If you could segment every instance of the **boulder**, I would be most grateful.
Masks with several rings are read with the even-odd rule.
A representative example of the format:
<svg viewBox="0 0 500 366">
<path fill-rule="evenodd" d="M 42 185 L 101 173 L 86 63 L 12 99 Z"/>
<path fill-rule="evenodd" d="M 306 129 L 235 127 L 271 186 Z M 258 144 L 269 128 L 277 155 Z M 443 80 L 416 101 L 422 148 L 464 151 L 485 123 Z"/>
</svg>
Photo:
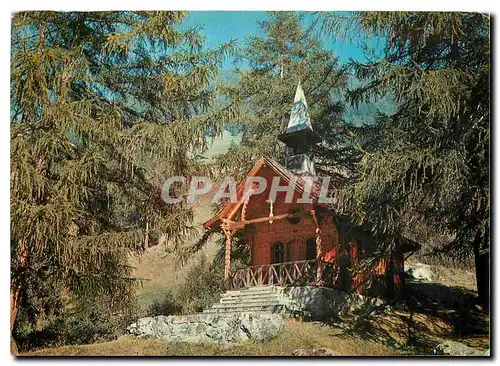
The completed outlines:
<svg viewBox="0 0 500 366">
<path fill-rule="evenodd" d="M 259 314 L 245 312 L 247 313 L 219 314 L 198 314 L 183 316 L 159 316 L 143 318 L 130 325 L 127 329 L 130 333 L 134 334 L 139 338 L 161 338 L 173 343 L 185 342 L 188 343 L 203 343 L 232 344 L 247 340 L 255 340 L 259 341 L 266 340 L 276 337 L 284 327 L 284 321 L 282 316 L 278 314 Z"/>
<path fill-rule="evenodd" d="M 427 282 L 431 282 L 432 280 L 433 275 L 432 270 L 430 265 L 428 265 L 420 263 L 416 263 L 408 264 L 410 263 L 406 264 L 405 265 L 405 272 L 414 278 L 421 281 Z"/>
<path fill-rule="evenodd" d="M 439 355 L 460 356 L 489 356 L 491 351 L 471 347 L 459 342 L 450 340 L 446 340 L 435 348 L 434 353 Z"/>
<path fill-rule="evenodd" d="M 292 314 L 296 313 L 308 318 L 316 320 L 324 320 L 337 315 L 343 312 L 356 310 L 356 309 L 368 306 L 378 306 L 383 304 L 383 300 L 353 293 L 348 293 L 325 287 L 305 286 L 291 286 L 282 288 L 281 292 L 284 301 Z"/>
</svg>

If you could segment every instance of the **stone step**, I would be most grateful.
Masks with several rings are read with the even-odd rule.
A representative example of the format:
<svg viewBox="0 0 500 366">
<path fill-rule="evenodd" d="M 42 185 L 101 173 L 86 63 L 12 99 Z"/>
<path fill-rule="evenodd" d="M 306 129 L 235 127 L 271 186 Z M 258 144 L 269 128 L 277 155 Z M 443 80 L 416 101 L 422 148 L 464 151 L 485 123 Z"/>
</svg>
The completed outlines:
<svg viewBox="0 0 500 366">
<path fill-rule="evenodd" d="M 231 290 L 229 291 L 229 290 L 227 291 L 220 296 L 224 296 L 222 297 L 226 296 L 237 296 L 242 292 L 239 290 Z"/>
<path fill-rule="evenodd" d="M 259 303 L 273 301 L 279 301 L 281 300 L 277 297 L 273 296 L 274 297 L 265 297 L 255 298 L 251 297 L 245 298 L 225 298 L 220 300 L 220 304 L 242 304 Z"/>
<path fill-rule="evenodd" d="M 223 311 L 221 310 L 207 309 L 203 311 L 203 314 L 221 314 L 221 316 L 227 314 L 251 313 L 256 314 L 270 314 L 277 313 L 281 314 L 281 312 L 273 310 L 261 310 L 263 309 L 257 310 L 253 310 L 249 311 L 245 310 L 227 310 Z"/>
<path fill-rule="evenodd" d="M 260 306 L 269 306 L 282 305 L 279 301 L 275 300 L 274 301 L 270 301 L 254 303 L 235 303 L 233 304 L 229 303 L 230 304 L 223 303 L 215 304 L 211 307 L 214 309 L 215 308 L 222 308 L 220 309 L 229 308 L 238 308 L 238 309 L 242 308 Z"/>
<path fill-rule="evenodd" d="M 241 309 L 233 309 L 229 308 L 225 309 L 207 309 L 203 310 L 203 313 L 215 314 L 219 314 L 223 315 L 227 313 L 264 313 L 283 313 L 283 308 L 274 306 L 270 306 L 268 307 L 253 307 Z"/>
<path fill-rule="evenodd" d="M 277 299 L 278 297 L 274 294 L 267 294 L 265 295 L 249 295 L 239 296 L 221 297 L 221 302 L 230 301 L 250 301 L 254 300 L 265 301 L 268 299 Z"/>
<path fill-rule="evenodd" d="M 221 295 L 220 302 L 214 305 L 210 308 L 204 309 L 202 313 L 237 313 L 246 312 L 265 313 L 282 312 L 288 304 L 286 301 L 282 301 L 282 297 L 275 286 L 264 286 L 252 287 L 236 290 L 230 290 Z"/>
<path fill-rule="evenodd" d="M 238 293 L 225 293 L 220 296 L 225 297 L 230 297 L 249 296 L 253 296 L 272 295 L 276 295 L 277 293 L 273 291 L 242 291 Z"/>
<path fill-rule="evenodd" d="M 262 294 L 273 294 L 277 291 L 272 287 L 257 287 L 253 288 L 250 288 L 242 290 L 230 291 L 225 292 L 227 293 L 222 294 L 223 297 L 234 296 L 244 296 Z"/>
<path fill-rule="evenodd" d="M 264 285 L 262 286 L 255 286 L 244 288 L 243 291 L 251 292 L 266 291 L 270 291 L 274 292 L 276 290 L 276 286 L 272 285 Z"/>
<path fill-rule="evenodd" d="M 239 312 L 237 313 L 244 312 L 278 312 L 284 309 L 284 305 L 275 304 L 277 305 L 265 305 L 267 306 L 260 305 L 240 307 L 216 307 L 215 305 L 211 308 L 203 310 L 203 313 L 220 313 Z"/>
<path fill-rule="evenodd" d="M 259 299 L 260 300 L 272 299 L 276 299 L 280 296 L 278 296 L 274 294 L 268 294 L 250 295 L 246 294 L 248 295 L 232 296 L 224 296 L 219 299 L 226 301 L 237 300 L 255 300 Z"/>
</svg>

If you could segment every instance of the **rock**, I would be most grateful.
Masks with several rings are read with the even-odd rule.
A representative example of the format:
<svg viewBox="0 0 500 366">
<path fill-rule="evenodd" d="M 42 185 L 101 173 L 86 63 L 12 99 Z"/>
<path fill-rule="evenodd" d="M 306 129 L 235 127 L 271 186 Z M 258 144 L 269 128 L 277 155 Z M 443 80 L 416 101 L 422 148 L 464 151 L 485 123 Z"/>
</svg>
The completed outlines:
<svg viewBox="0 0 500 366">
<path fill-rule="evenodd" d="M 435 347 L 434 354 L 440 355 L 461 356 L 489 356 L 489 350 L 484 350 L 470 347 L 462 343 L 456 341 L 448 340 Z"/>
<path fill-rule="evenodd" d="M 173 343 L 185 342 L 188 343 L 216 343 L 227 347 L 228 345 L 247 340 L 255 340 L 260 341 L 270 339 L 278 335 L 284 327 L 284 321 L 281 315 L 277 314 L 256 314 L 248 313 L 220 314 L 198 314 L 183 316 L 161 316 L 142 318 L 130 325 L 127 329 L 130 333 L 134 334 L 139 338 L 161 338 Z"/>
<path fill-rule="evenodd" d="M 328 348 L 316 348 L 309 350 L 301 349 L 297 349 L 292 351 L 292 356 L 339 356 L 335 352 Z"/>
<path fill-rule="evenodd" d="M 288 287 L 284 287 L 281 291 L 284 303 L 287 304 L 288 309 L 305 317 L 315 320 L 324 320 L 346 312 L 353 312 L 362 307 L 383 304 L 382 300 L 352 293 L 347 293 L 324 287 L 306 286 L 292 286 Z"/>
<path fill-rule="evenodd" d="M 407 273 L 414 278 L 422 281 L 431 282 L 432 280 L 432 273 L 431 266 L 429 265 L 424 264 L 420 263 L 415 263 L 413 264 L 405 264 L 405 272 Z"/>
</svg>

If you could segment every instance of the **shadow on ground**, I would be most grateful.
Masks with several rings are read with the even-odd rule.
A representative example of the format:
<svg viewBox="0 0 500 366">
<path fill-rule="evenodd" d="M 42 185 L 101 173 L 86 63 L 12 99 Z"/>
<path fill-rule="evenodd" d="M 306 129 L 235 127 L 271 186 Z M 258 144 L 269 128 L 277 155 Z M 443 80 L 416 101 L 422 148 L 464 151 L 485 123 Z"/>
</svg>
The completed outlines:
<svg viewBox="0 0 500 366">
<path fill-rule="evenodd" d="M 476 307 L 476 297 L 474 292 L 464 288 L 448 286 L 438 283 L 421 282 L 414 280 L 408 280 L 405 289 L 405 301 L 386 305 L 369 305 L 355 309 L 330 323 L 335 328 L 340 329 L 341 333 L 335 336 L 359 338 L 369 342 L 378 342 L 416 354 L 433 354 L 436 346 L 446 339 L 459 341 L 471 347 L 489 348 L 489 314 L 480 308 Z"/>
</svg>

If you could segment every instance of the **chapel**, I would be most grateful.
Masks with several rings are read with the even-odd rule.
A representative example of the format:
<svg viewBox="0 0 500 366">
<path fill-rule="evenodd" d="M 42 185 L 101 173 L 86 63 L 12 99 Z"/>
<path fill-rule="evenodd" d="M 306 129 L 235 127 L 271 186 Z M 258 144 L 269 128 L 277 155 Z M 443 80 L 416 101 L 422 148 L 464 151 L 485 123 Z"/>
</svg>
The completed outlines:
<svg viewBox="0 0 500 366">
<path fill-rule="evenodd" d="M 260 158 L 237 187 L 237 202 L 227 202 L 217 214 L 204 224 L 205 229 L 225 234 L 225 277 L 227 289 L 233 290 L 257 286 L 323 286 L 379 297 L 392 298 L 401 296 L 404 278 L 404 253 L 415 249 L 419 245 L 404 238 L 396 244 L 393 252 L 366 272 L 356 271 L 358 261 L 374 253 L 377 248 L 377 242 L 369 227 L 353 225 L 348 215 L 338 213 L 330 200 L 323 199 L 321 181 L 316 175 L 315 164 L 309 153 L 315 144 L 321 143 L 322 139 L 313 129 L 304 92 L 299 83 L 293 101 L 288 127 L 276 138 L 285 145 L 285 155 L 283 165 L 267 157 Z M 231 264 L 231 247 L 236 234 L 250 247 L 251 265 L 238 269 Z M 254 180 L 258 176 L 267 182 L 265 191 L 251 195 L 245 194 L 246 183 L 250 179 Z M 287 197 L 288 192 L 280 190 L 270 199 L 273 181 L 281 187 L 293 185 L 292 197 Z M 257 191 L 259 183 L 255 182 L 252 187 Z"/>
</svg>

